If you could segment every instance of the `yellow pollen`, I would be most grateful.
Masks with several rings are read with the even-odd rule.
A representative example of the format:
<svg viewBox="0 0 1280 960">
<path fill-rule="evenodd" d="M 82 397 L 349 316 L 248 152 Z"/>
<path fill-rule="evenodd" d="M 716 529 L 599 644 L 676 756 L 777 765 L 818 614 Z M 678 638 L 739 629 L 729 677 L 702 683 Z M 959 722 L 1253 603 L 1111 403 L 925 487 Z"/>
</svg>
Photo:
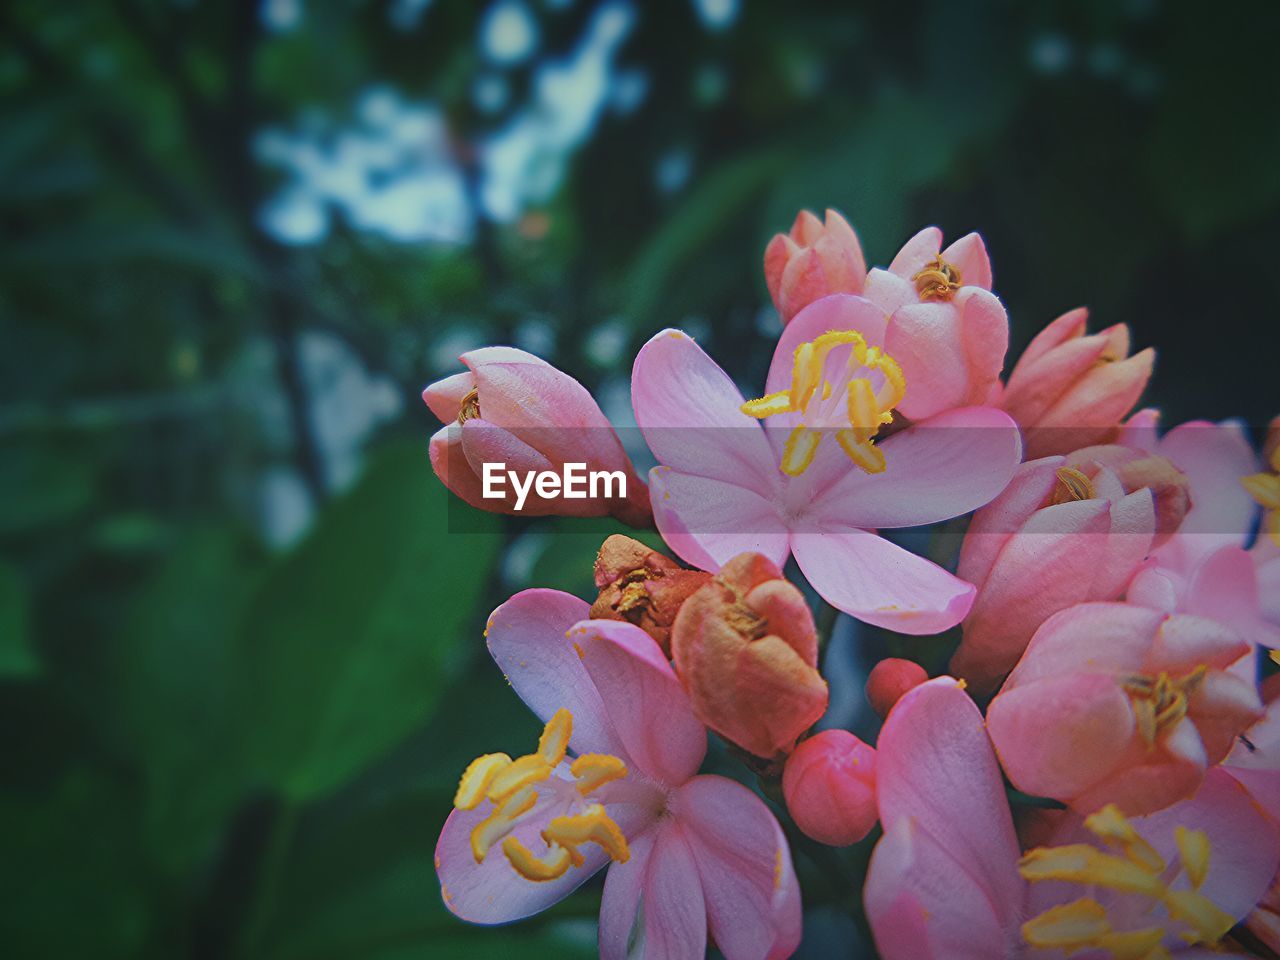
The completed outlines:
<svg viewBox="0 0 1280 960">
<path fill-rule="evenodd" d="M 1208 669 L 1203 663 L 1184 677 L 1172 678 L 1164 671 L 1153 678 L 1147 675 L 1131 675 L 1124 680 L 1123 688 L 1130 698 L 1139 734 L 1150 749 L 1159 739 L 1185 717 L 1188 706 L 1188 698 L 1199 687 Z"/>
<path fill-rule="evenodd" d="M 799 414 L 801 422 L 791 428 L 779 468 L 790 476 L 800 476 L 812 462 L 825 431 L 834 431 L 838 443 L 854 464 L 870 474 L 885 470 L 885 458 L 872 442 L 881 427 L 893 421 L 893 409 L 905 398 L 905 377 L 896 361 L 876 347 L 867 345 L 864 337 L 856 331 L 831 331 L 801 345 L 795 349 L 790 387 L 744 403 L 740 409 L 756 420 L 787 413 Z M 849 355 L 839 374 L 826 370 L 832 351 L 847 347 Z"/>
<path fill-rule="evenodd" d="M 1210 841 L 1204 832 L 1177 825 L 1175 832 L 1180 868 L 1166 881 L 1166 863 L 1114 804 L 1108 806 L 1085 819 L 1084 826 L 1108 845 L 1123 849 L 1128 859 L 1112 856 L 1084 843 L 1032 850 L 1019 862 L 1019 872 L 1028 881 L 1057 880 L 1146 895 L 1164 908 L 1170 920 L 1186 925 L 1179 935 L 1190 944 L 1202 944 L 1214 949 L 1235 921 L 1199 891 L 1206 878 L 1210 859 Z M 1163 960 L 1170 955 L 1161 944 L 1169 929 L 1164 925 L 1124 931 L 1114 930 L 1104 908 L 1096 900 L 1086 897 L 1048 910 L 1022 925 L 1023 938 L 1030 946 L 1062 950 L 1069 954 L 1088 949 L 1098 949 L 1116 960 Z M 1170 886 L 1179 873 L 1185 874 L 1193 889 L 1174 890 Z"/>
<path fill-rule="evenodd" d="M 962 276 L 960 270 L 954 265 L 946 261 L 939 254 L 921 270 L 912 277 L 921 300 L 950 301 L 962 285 Z"/>
<path fill-rule="evenodd" d="M 1246 490 L 1264 510 L 1263 527 L 1276 546 L 1280 546 L 1280 444 L 1271 457 L 1271 465 L 1274 472 L 1264 472 L 1242 477 L 1241 482 Z"/>
<path fill-rule="evenodd" d="M 542 882 L 562 876 L 570 867 L 583 865 L 585 858 L 578 848 L 587 841 L 597 843 L 614 859 L 624 863 L 630 852 L 622 831 L 600 803 L 590 803 L 581 814 L 552 818 L 542 835 L 548 849 L 541 853 L 532 852 L 521 839 L 511 833 L 538 804 L 540 784 L 551 779 L 557 767 L 565 760 L 573 728 L 572 712 L 561 707 L 544 726 L 536 752 L 513 759 L 502 753 L 486 754 L 473 761 L 463 774 L 453 803 L 457 810 L 474 810 L 484 799 L 493 803 L 492 811 L 471 830 L 470 843 L 476 864 L 483 863 L 490 850 L 499 842 L 507 859 L 519 875 L 531 881 Z M 579 798 L 586 798 L 603 785 L 627 776 L 627 767 L 620 758 L 606 754 L 585 754 L 574 759 L 569 768 Z"/>
<path fill-rule="evenodd" d="M 1051 499 L 1051 504 L 1057 504 L 1094 499 L 1096 495 L 1094 485 L 1088 476 L 1079 470 L 1071 467 L 1061 467 L 1056 472 L 1057 481 Z"/>
<path fill-rule="evenodd" d="M 460 403 L 460 407 L 457 419 L 458 424 L 462 424 L 470 419 L 479 418 L 481 414 L 478 396 L 478 390 L 473 388 L 464 396 Z"/>
</svg>

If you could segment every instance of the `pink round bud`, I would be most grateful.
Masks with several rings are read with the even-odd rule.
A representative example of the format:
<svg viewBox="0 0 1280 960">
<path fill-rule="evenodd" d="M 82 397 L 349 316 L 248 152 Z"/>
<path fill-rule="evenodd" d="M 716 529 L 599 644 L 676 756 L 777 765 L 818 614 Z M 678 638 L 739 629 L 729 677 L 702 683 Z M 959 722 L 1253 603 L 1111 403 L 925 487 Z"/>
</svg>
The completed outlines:
<svg viewBox="0 0 1280 960">
<path fill-rule="evenodd" d="M 928 674 L 920 665 L 912 661 L 896 658 L 888 658 L 880 661 L 871 671 L 866 684 L 866 695 L 878 717 L 885 718 L 894 705 L 905 693 L 928 680 Z"/>
<path fill-rule="evenodd" d="M 876 751 L 850 732 L 842 730 L 828 730 L 819 733 L 799 744 L 787 760 L 783 776 L 783 790 L 787 807 L 794 821 L 808 837 L 830 846 L 846 846 L 862 840 L 877 822 L 875 779 Z"/>
</svg>

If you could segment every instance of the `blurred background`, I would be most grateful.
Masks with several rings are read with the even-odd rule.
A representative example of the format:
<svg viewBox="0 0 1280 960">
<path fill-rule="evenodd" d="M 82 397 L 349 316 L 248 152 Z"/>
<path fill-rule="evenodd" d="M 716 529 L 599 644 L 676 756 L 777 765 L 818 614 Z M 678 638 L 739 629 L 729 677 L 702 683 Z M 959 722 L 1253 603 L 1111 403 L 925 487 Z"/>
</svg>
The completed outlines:
<svg viewBox="0 0 1280 960">
<path fill-rule="evenodd" d="M 1123 321 L 1160 355 L 1150 396 L 1170 425 L 1191 417 L 1269 419 L 1277 405 L 1276 235 L 1280 225 L 1280 124 L 1275 101 L 1276 4 L 1133 1 L 884 4 L 746 0 L 119 0 L 61 5 L 11 0 L 0 6 L 0 720 L 5 735 L 0 806 L 0 935 L 11 957 L 407 958 L 592 957 L 599 882 L 517 929 L 470 929 L 440 907 L 431 854 L 461 769 L 479 752 L 528 749 L 537 729 L 482 650 L 483 619 L 507 595 L 532 583 L 589 592 L 591 560 L 608 524 L 479 518 L 472 533 L 448 532 L 446 500 L 428 465 L 425 440 L 437 426 L 417 395 L 470 347 L 509 342 L 548 358 L 593 388 L 612 417 L 627 422 L 630 357 L 660 326 L 682 325 L 746 385 L 760 383 L 778 327 L 759 269 L 764 243 L 802 208 L 839 207 L 860 232 L 869 262 L 884 264 L 919 226 L 984 233 L 1014 326 L 1014 354 L 1058 312 L 1089 303 L 1095 328 Z M 854 889 L 868 845 L 840 853 L 796 849 L 809 913 L 805 956 L 869 956 Z M 859 671 L 888 648 L 874 636 L 854 646 L 843 623 L 844 653 L 829 659 L 835 723 L 859 725 Z"/>
</svg>

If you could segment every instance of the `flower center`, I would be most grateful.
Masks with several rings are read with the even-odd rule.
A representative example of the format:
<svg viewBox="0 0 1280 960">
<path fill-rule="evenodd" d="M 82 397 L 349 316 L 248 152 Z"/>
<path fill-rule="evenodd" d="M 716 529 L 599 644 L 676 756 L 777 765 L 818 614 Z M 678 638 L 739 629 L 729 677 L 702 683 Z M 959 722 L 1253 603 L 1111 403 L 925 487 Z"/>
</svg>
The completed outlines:
<svg viewBox="0 0 1280 960">
<path fill-rule="evenodd" d="M 1270 472 L 1262 472 L 1243 477 L 1241 482 L 1252 497 L 1265 511 L 1263 525 L 1275 545 L 1280 547 L 1280 444 L 1277 444 L 1269 458 Z"/>
<path fill-rule="evenodd" d="M 869 347 L 857 331 L 833 331 L 800 345 L 795 351 L 791 387 L 742 404 L 742 411 L 757 420 L 784 413 L 798 413 L 801 421 L 793 427 L 786 443 L 780 469 L 790 476 L 800 476 L 812 462 L 824 430 L 834 430 L 838 444 L 855 464 L 868 473 L 880 473 L 886 468 L 883 454 L 872 441 L 882 425 L 892 422 L 892 411 L 905 397 L 905 379 L 897 362 L 876 347 Z"/>
<path fill-rule="evenodd" d="M 962 276 L 958 267 L 946 261 L 939 254 L 912 278 L 921 300 L 950 301 L 962 285 Z"/>
<path fill-rule="evenodd" d="M 457 810 L 472 810 L 486 799 L 494 803 L 491 814 L 472 829 L 470 841 L 476 864 L 483 863 L 491 848 L 500 841 L 505 856 L 519 875 L 531 881 L 548 881 L 560 877 L 572 866 L 580 866 L 586 861 L 579 848 L 587 842 L 596 843 L 616 861 L 627 862 L 630 850 L 621 830 L 600 802 L 587 802 L 599 788 L 628 774 L 624 761 L 610 754 L 584 754 L 573 760 L 568 770 L 574 781 L 556 775 L 556 768 L 564 761 L 572 731 L 572 713 L 562 707 L 546 724 L 536 752 L 513 759 L 504 753 L 486 754 L 473 761 L 463 774 L 453 803 Z M 566 809 L 574 812 L 552 818 L 541 834 L 547 850 L 535 854 L 512 832 L 538 804 L 539 790 L 534 788 L 545 782 L 553 789 L 572 784 Z"/>
<path fill-rule="evenodd" d="M 1056 483 L 1050 499 L 1050 505 L 1087 500 L 1095 498 L 1096 492 L 1093 484 L 1089 477 L 1078 469 L 1070 467 L 1061 467 L 1056 472 Z"/>
<path fill-rule="evenodd" d="M 461 401 L 457 421 L 460 425 L 468 420 L 480 417 L 481 415 L 477 389 L 473 388 L 465 395 Z"/>
<path fill-rule="evenodd" d="M 1153 747 L 1157 740 L 1186 716 L 1188 705 L 1188 698 L 1202 682 L 1207 670 L 1206 665 L 1199 665 L 1190 673 L 1180 678 L 1171 678 L 1166 672 L 1161 672 L 1154 678 L 1148 675 L 1130 675 L 1123 680 L 1123 688 L 1131 701 L 1139 733 L 1148 747 Z"/>
<path fill-rule="evenodd" d="M 1115 805 L 1109 805 L 1086 819 L 1084 826 L 1115 853 L 1108 853 L 1087 843 L 1033 849 L 1019 861 L 1019 873 L 1031 883 L 1052 880 L 1092 886 L 1152 898 L 1181 929 L 1180 935 L 1187 943 L 1216 947 L 1235 921 L 1200 891 L 1207 876 L 1211 849 L 1206 833 L 1177 825 L 1174 833 L 1180 859 L 1173 872 L 1154 848 L 1143 839 Z M 1113 928 L 1105 907 L 1090 896 L 1051 908 L 1021 926 L 1022 938 L 1032 947 L 1062 950 L 1068 954 L 1087 949 L 1101 950 L 1116 960 L 1160 960 L 1170 955 L 1161 945 L 1169 929 L 1163 925 L 1121 931 Z M 1184 875 L 1190 888 L 1172 889 L 1172 882 Z"/>
</svg>

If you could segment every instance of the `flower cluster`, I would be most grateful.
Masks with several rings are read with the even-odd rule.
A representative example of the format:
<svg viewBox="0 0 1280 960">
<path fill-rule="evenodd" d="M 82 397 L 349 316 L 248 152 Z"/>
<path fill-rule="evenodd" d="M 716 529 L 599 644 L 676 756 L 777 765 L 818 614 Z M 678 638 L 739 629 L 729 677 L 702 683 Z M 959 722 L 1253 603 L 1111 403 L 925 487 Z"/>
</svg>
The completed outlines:
<svg viewBox="0 0 1280 960">
<path fill-rule="evenodd" d="M 595 598 L 529 589 L 498 606 L 486 629 L 488 649 L 515 691 L 546 727 L 532 753 L 482 755 L 465 770 L 435 854 L 443 899 L 456 915 L 479 924 L 515 921 L 550 906 L 607 865 L 598 926 L 601 957 L 701 958 L 712 943 L 729 960 L 787 958 L 801 942 L 801 893 L 787 840 L 846 847 L 879 832 L 859 893 L 879 954 L 887 960 L 1095 957 L 1130 960 L 1231 955 L 1275 957 L 1280 946 L 1280 688 L 1273 663 L 1280 643 L 1280 418 L 1256 452 L 1240 423 L 1189 422 L 1161 434 L 1155 410 L 1133 411 L 1153 371 L 1154 351 L 1131 352 L 1124 324 L 1088 335 L 1084 309 L 1048 323 L 1003 377 L 1010 329 L 982 239 L 973 233 L 945 246 L 937 228 L 920 231 L 884 269 L 867 267 L 856 233 L 838 213 L 804 213 L 765 250 L 764 275 L 783 324 L 764 384 L 747 392 L 685 332 L 660 330 L 636 354 L 631 379 L 633 414 L 656 463 L 644 485 L 590 393 L 565 373 L 515 348 L 489 347 L 461 357 L 468 370 L 427 387 L 423 399 L 444 424 L 430 444 L 439 479 L 473 507 L 511 513 L 511 502 L 482 497 L 479 480 L 491 459 L 535 470 L 575 462 L 630 478 L 627 495 L 536 500 L 532 513 L 605 516 L 657 531 L 670 554 L 617 534 L 603 543 L 595 562 Z M 905 636 L 952 632 L 950 674 L 932 678 L 916 659 L 883 659 L 867 676 L 866 698 L 883 723 L 874 748 L 845 729 L 822 728 L 830 697 L 821 666 L 828 625 L 841 615 Z M 964 539 L 953 571 L 881 532 L 943 524 Z M 760 787 L 701 772 L 712 732 Z"/>
</svg>

